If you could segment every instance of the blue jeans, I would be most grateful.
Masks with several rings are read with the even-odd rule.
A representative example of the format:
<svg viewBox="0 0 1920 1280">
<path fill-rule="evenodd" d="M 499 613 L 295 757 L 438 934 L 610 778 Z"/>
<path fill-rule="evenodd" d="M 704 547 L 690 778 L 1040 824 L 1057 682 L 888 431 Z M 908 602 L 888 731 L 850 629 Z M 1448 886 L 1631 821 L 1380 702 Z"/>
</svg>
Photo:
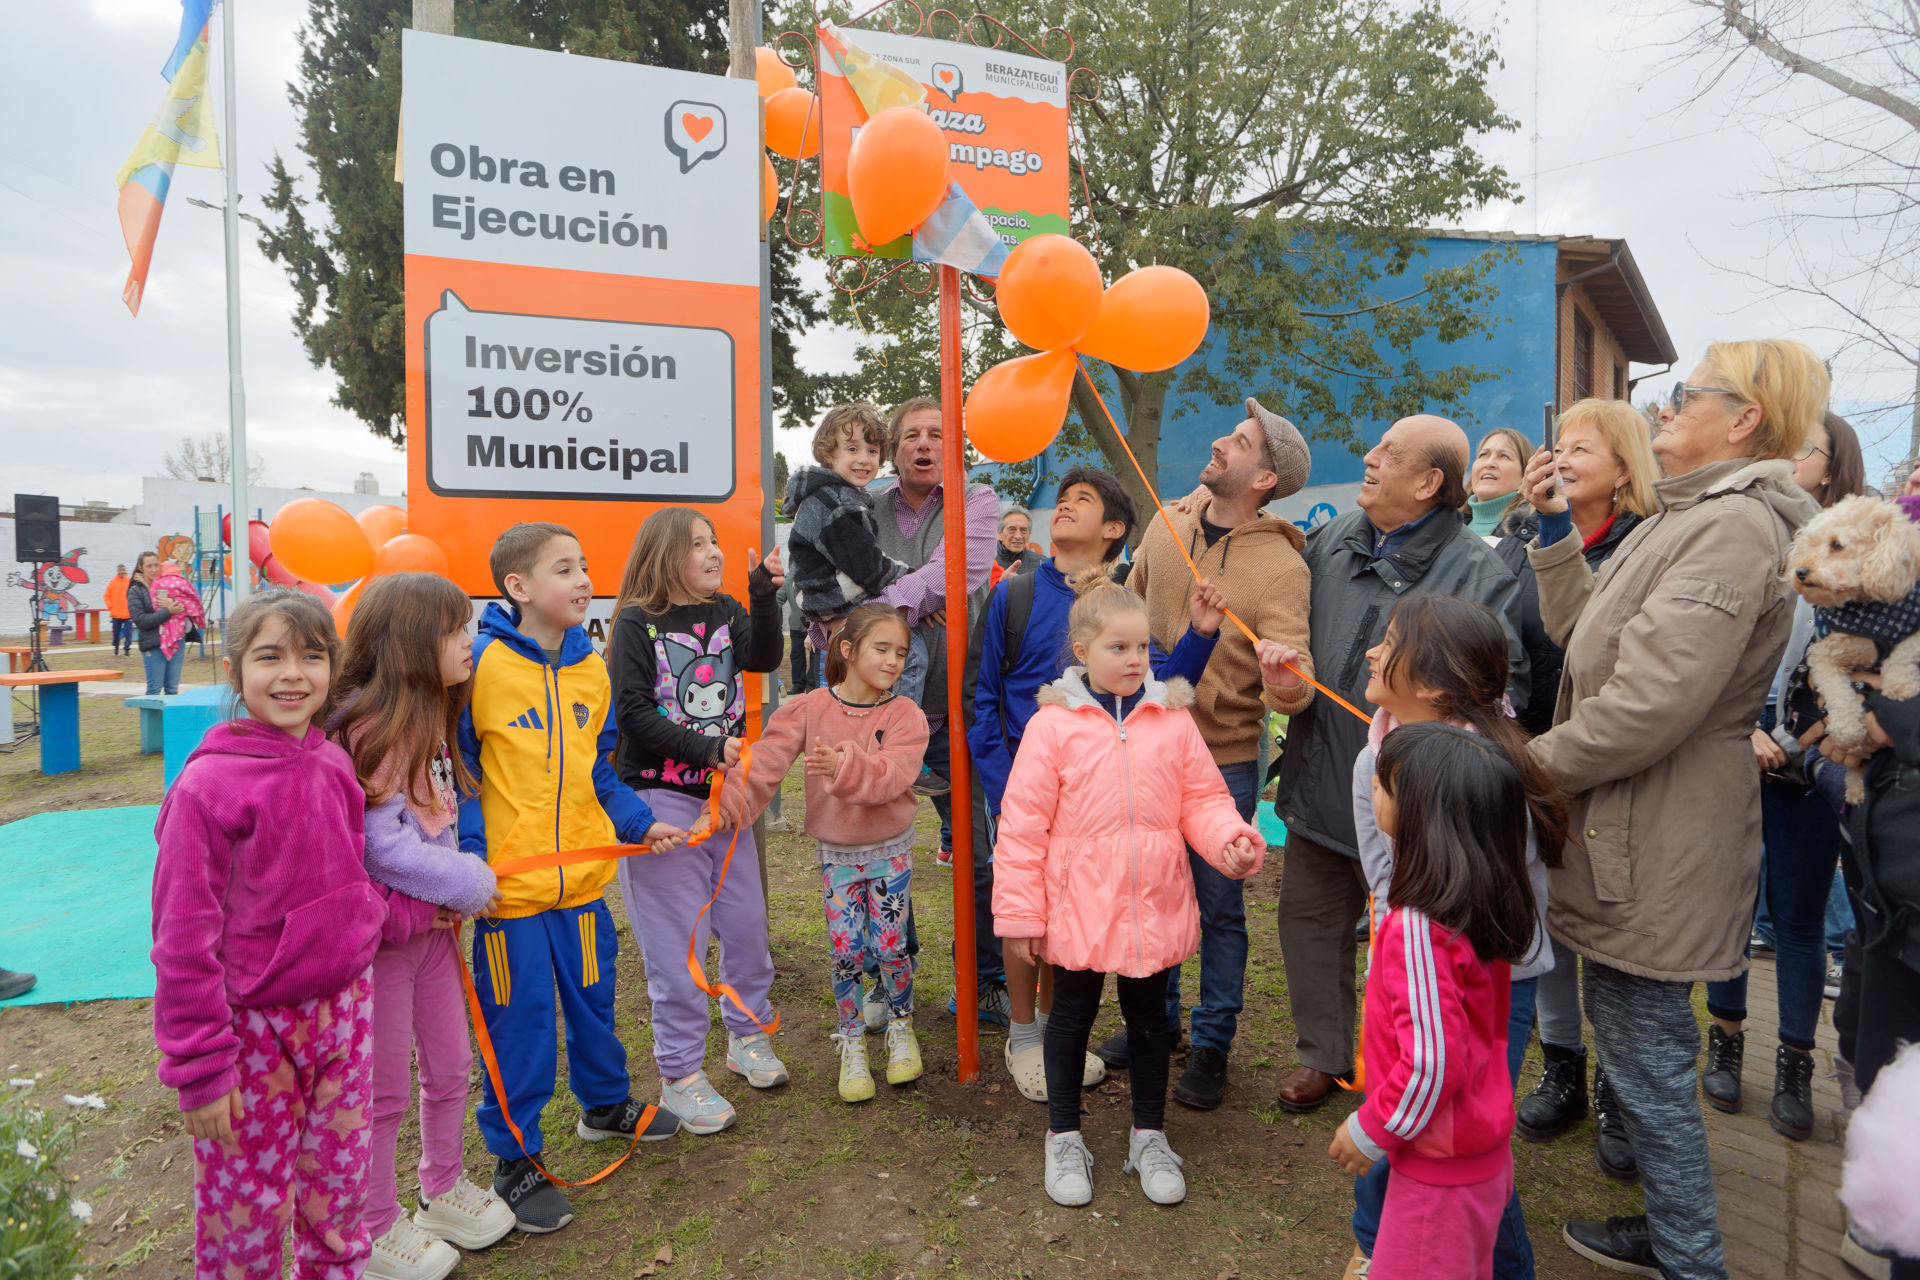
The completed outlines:
<svg viewBox="0 0 1920 1280">
<path fill-rule="evenodd" d="M 1493 1273 L 1497 1280 L 1530 1280 L 1535 1274 L 1534 1258 L 1516 1188 L 1504 1211 L 1495 1248 Z M 1355 1206 L 1352 1218 L 1352 1231 L 1361 1250 L 1371 1256 L 1377 1237 L 1390 1174 L 1390 1162 L 1377 1159 L 1366 1174 L 1354 1179 Z M 1514 981 L 1511 988 L 1507 1059 L 1511 1078 L 1517 1087 L 1534 1019 L 1537 978 Z"/>
<path fill-rule="evenodd" d="M 1762 900 L 1769 910 L 1775 939 L 1780 1041 L 1811 1052 L 1823 996 L 1827 954 L 1827 914 L 1841 842 L 1840 821 L 1822 796 L 1801 786 L 1764 779 L 1761 787 L 1764 838 Z M 1708 1012 L 1729 1022 L 1745 1019 L 1748 977 L 1744 974 L 1730 980 L 1707 983 Z"/>
<path fill-rule="evenodd" d="M 142 651 L 141 655 L 146 679 L 146 694 L 151 695 L 163 693 L 170 695 L 177 694 L 186 654 L 186 647 L 183 643 L 169 660 L 158 647 Z"/>
<path fill-rule="evenodd" d="M 1845 886 L 1844 877 L 1836 876 L 1833 881 L 1828 900 L 1825 919 L 1825 939 L 1828 952 L 1832 959 L 1837 962 L 1843 959 L 1846 945 L 1846 936 L 1855 928 L 1855 919 Z"/>
<path fill-rule="evenodd" d="M 113 618 L 111 631 L 113 648 L 117 652 L 123 647 L 132 649 L 136 641 L 136 635 L 131 618 Z"/>
<path fill-rule="evenodd" d="M 1190 1037 L 1193 1046 L 1215 1049 L 1224 1055 L 1230 1051 L 1244 999 L 1244 981 L 1249 948 L 1242 881 L 1227 878 L 1188 847 L 1187 853 L 1199 908 L 1201 927 L 1200 962 L 1200 1003 L 1192 1009 Z M 1255 761 L 1219 766 L 1221 774 L 1242 818 L 1251 822 L 1258 797 L 1259 779 Z M 1168 985 L 1167 1013 L 1169 1029 L 1178 1031 L 1182 1015 L 1181 978 L 1179 966 L 1173 967 Z"/>
</svg>

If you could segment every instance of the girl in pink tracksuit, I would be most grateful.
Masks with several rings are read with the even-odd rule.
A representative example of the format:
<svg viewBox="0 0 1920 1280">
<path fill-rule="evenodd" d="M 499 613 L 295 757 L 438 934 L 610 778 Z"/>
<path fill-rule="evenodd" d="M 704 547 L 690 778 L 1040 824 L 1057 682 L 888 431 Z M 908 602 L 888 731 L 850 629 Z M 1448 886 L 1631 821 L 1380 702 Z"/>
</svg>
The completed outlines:
<svg viewBox="0 0 1920 1280">
<path fill-rule="evenodd" d="M 1513 1087 L 1506 1060 L 1512 965 L 1527 956 L 1536 942 L 1536 908 L 1526 866 L 1529 826 L 1526 784 L 1501 745 L 1455 724 L 1430 722 L 1405 725 L 1384 738 L 1372 780 L 1375 821 L 1396 846 L 1387 915 L 1375 934 L 1362 1032 L 1367 1098 L 1336 1134 L 1328 1155 L 1359 1178 L 1383 1158 L 1392 1166 L 1368 1274 L 1386 1280 L 1485 1280 L 1492 1275 L 1495 1244 L 1512 1188 Z"/>
<path fill-rule="evenodd" d="M 363 797 L 347 755 L 320 729 L 330 696 L 338 641 L 328 609 L 311 596 L 283 589 L 253 596 L 227 621 L 228 672 L 248 716 L 212 727 L 168 791 L 157 820 L 153 904 L 154 1021 L 161 1083 L 177 1091 L 195 1163 L 195 1276 L 200 1280 L 278 1280 L 288 1225 L 294 1236 L 293 1280 L 356 1280 L 368 1261 L 369 1241 L 361 1214 L 367 1168 L 373 1008 L 370 966 L 389 912 L 362 865 Z"/>
<path fill-rule="evenodd" d="M 463 1134 L 472 1059 L 457 937 L 461 920 L 486 910 L 496 894 L 495 876 L 485 861 L 457 848 L 459 797 L 476 789 L 452 743 L 470 694 L 472 603 L 461 589 L 438 575 L 405 572 L 370 580 L 355 608 L 340 676 L 343 705 L 329 729 L 350 754 L 365 797 L 365 859 L 368 873 L 389 904 L 390 920 L 372 964 L 374 1036 L 370 1179 L 364 1219 L 373 1245 L 364 1280 L 440 1280 L 459 1260 L 453 1245 L 479 1250 L 513 1230 L 515 1215 L 493 1192 L 472 1184 L 463 1174 Z M 420 1093 L 419 1209 L 409 1221 L 398 1202 L 395 1160 L 399 1129 L 411 1099 L 416 1058 Z"/>
<path fill-rule="evenodd" d="M 1080 1134 L 1080 1101 L 1087 1043 L 1106 974 L 1115 973 L 1129 1040 L 1133 1124 L 1124 1171 L 1136 1171 L 1147 1198 L 1168 1205 L 1185 1198 L 1184 1176 L 1163 1130 L 1171 1037 L 1164 1012 L 1168 972 L 1198 950 L 1199 918 L 1185 847 L 1189 844 L 1225 875 L 1241 879 L 1259 870 L 1266 845 L 1257 830 L 1242 820 L 1190 714 L 1192 687 L 1182 680 L 1154 681 L 1149 676 L 1149 627 L 1144 602 L 1094 568 L 1078 577 L 1067 629 L 1077 665 L 1041 692 L 1007 782 L 994 858 L 994 927 L 1012 956 L 1051 963 L 1055 1004 L 1044 1039 L 1050 1125 L 1044 1154 L 1048 1196 L 1063 1205 L 1085 1205 L 1092 1199 L 1091 1156 Z"/>
</svg>

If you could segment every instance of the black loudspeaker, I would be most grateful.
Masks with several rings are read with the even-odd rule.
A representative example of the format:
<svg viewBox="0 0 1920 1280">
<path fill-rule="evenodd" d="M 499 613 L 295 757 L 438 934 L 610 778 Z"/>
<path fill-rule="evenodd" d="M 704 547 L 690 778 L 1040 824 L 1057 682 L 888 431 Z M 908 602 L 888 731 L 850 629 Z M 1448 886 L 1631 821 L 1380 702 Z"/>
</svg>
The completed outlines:
<svg viewBox="0 0 1920 1280">
<path fill-rule="evenodd" d="M 15 494 L 14 513 L 16 540 L 16 560 L 22 562 L 48 562 L 61 560 L 61 535 L 59 519 L 59 501 L 57 497 L 22 494 Z"/>
</svg>

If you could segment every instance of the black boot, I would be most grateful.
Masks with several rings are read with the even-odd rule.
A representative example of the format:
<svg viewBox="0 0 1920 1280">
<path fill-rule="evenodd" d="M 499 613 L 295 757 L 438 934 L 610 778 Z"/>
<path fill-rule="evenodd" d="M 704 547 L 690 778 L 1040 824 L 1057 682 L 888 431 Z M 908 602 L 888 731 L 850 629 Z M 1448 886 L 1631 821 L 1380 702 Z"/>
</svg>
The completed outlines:
<svg viewBox="0 0 1920 1280">
<path fill-rule="evenodd" d="M 1658 1279 L 1665 1274 L 1654 1253 L 1646 1216 L 1642 1214 L 1598 1220 L 1572 1219 L 1563 1228 L 1563 1239 L 1574 1252 L 1609 1270 Z"/>
<path fill-rule="evenodd" d="M 1772 1101 L 1770 1117 L 1773 1129 L 1794 1140 L 1804 1140 L 1810 1136 L 1814 1119 L 1811 1095 L 1812 1053 L 1783 1044 L 1778 1047 L 1776 1056 L 1775 1091 Z"/>
<path fill-rule="evenodd" d="M 1706 1068 L 1701 1077 L 1701 1087 L 1710 1105 L 1725 1113 L 1737 1113 L 1741 1107 L 1741 1080 L 1744 1052 L 1744 1030 L 1729 1037 L 1716 1023 L 1709 1025 Z"/>
<path fill-rule="evenodd" d="M 1638 1181 L 1640 1174 L 1636 1154 L 1626 1131 L 1618 1102 L 1603 1069 L 1596 1069 L 1593 1084 L 1593 1103 L 1597 1124 L 1595 1155 L 1598 1167 L 1607 1177 L 1626 1182 Z"/>
<path fill-rule="evenodd" d="M 1535 1142 L 1547 1142 L 1558 1136 L 1585 1116 L 1588 1105 L 1586 1081 L 1587 1057 L 1584 1045 L 1575 1050 L 1542 1041 L 1544 1068 L 1541 1083 L 1517 1106 L 1515 1127 L 1523 1138 Z"/>
<path fill-rule="evenodd" d="M 1123 1029 L 1094 1047 L 1091 1052 L 1111 1070 L 1127 1070 L 1130 1064 L 1127 1030 Z M 1183 1028 L 1177 1024 L 1172 1029 L 1170 1051 L 1179 1051 L 1183 1041 Z"/>
<path fill-rule="evenodd" d="M 1226 1084 L 1227 1055 L 1210 1047 L 1195 1045 L 1190 1052 L 1188 1066 L 1172 1089 L 1173 1099 L 1187 1106 L 1204 1110 L 1216 1109 L 1223 1101 Z"/>
</svg>

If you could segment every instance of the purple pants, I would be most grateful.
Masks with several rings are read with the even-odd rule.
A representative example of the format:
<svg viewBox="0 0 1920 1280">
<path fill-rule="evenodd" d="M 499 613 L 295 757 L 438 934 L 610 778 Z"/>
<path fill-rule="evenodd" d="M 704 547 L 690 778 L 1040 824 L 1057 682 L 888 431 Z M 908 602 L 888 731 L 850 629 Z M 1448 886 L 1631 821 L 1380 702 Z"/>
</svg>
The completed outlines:
<svg viewBox="0 0 1920 1280">
<path fill-rule="evenodd" d="M 367 1186 L 366 1217 L 371 1239 L 379 1239 L 401 1215 L 395 1167 L 397 1136 L 412 1097 L 413 1061 L 418 1057 L 421 1147 L 418 1184 L 428 1200 L 449 1192 L 463 1169 L 463 1132 L 472 1059 L 467 1014 L 459 971 L 463 962 L 453 930 L 432 929 L 396 946 L 383 943 L 373 960 L 373 1043 L 372 1158 Z"/>
<path fill-rule="evenodd" d="M 679 1080 L 701 1069 L 711 1021 L 710 999 L 694 982 L 687 966 L 687 947 L 696 916 L 711 898 L 734 831 L 723 828 L 699 845 L 619 860 L 619 880 L 629 921 L 642 950 L 651 1004 L 655 1062 L 663 1079 Z M 721 978 L 738 992 L 762 1021 L 771 1024 L 772 1010 L 768 997 L 773 977 L 766 906 L 761 887 L 756 843 L 750 827 L 741 829 L 720 898 L 699 923 L 694 952 L 704 963 L 712 936 L 721 943 Z M 687 829 L 696 822 L 705 803 L 675 790 L 651 789 L 639 791 L 658 821 Z M 744 1037 L 759 1030 L 731 1001 L 722 1001 L 722 1020 L 731 1032 Z"/>
</svg>

